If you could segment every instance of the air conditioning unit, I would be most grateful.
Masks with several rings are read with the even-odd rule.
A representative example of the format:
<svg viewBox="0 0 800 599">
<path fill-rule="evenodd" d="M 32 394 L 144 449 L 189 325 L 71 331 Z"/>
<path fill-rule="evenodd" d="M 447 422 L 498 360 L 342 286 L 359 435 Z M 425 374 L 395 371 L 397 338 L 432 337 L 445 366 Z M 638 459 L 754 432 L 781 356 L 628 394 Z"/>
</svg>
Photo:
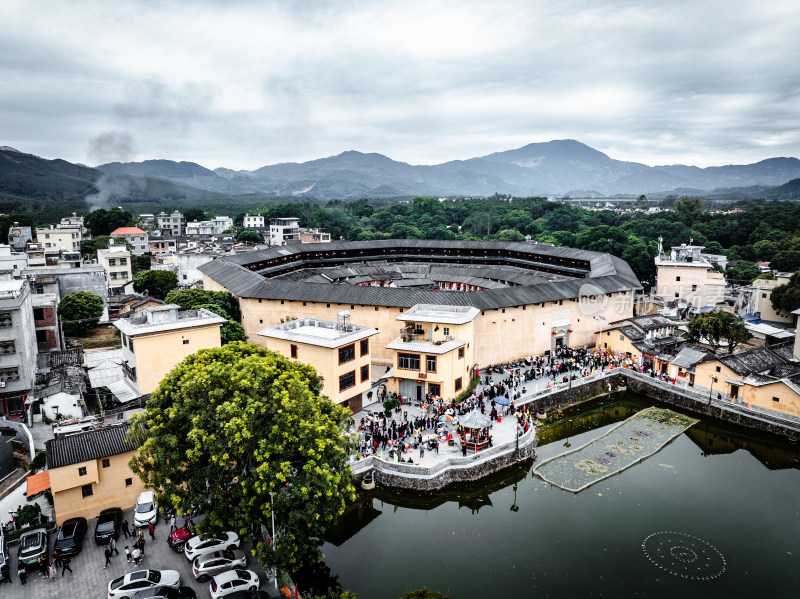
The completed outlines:
<svg viewBox="0 0 800 599">
<path fill-rule="evenodd" d="M 0 388 L 4 388 L 6 386 L 6 382 L 4 381 L 0 381 Z"/>
</svg>

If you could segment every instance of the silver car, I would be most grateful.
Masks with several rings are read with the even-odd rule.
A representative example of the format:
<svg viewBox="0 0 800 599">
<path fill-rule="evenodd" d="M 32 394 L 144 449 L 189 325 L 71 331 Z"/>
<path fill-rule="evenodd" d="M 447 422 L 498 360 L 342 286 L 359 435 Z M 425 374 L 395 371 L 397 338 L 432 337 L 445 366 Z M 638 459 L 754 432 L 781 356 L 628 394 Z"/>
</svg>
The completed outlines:
<svg viewBox="0 0 800 599">
<path fill-rule="evenodd" d="M 195 578 L 201 582 L 206 582 L 213 576 L 222 572 L 236 568 L 244 568 L 247 564 L 247 555 L 242 550 L 223 550 L 201 555 L 194 559 L 192 565 L 192 571 Z"/>
</svg>

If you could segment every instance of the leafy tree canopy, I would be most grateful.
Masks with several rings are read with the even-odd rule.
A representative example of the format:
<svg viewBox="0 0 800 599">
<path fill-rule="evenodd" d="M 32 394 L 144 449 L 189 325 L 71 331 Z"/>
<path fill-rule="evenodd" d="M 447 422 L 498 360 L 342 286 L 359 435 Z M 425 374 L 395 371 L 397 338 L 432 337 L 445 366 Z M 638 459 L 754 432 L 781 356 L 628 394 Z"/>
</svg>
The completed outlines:
<svg viewBox="0 0 800 599">
<path fill-rule="evenodd" d="M 186 222 L 199 221 L 205 220 L 205 215 L 204 211 L 200 208 L 196 207 L 191 207 L 183 210 L 183 214 Z"/>
<path fill-rule="evenodd" d="M 222 325 L 220 332 L 221 336 L 221 343 L 226 344 L 235 341 L 246 341 L 247 337 L 244 329 L 241 324 L 231 319 L 228 313 L 219 305 L 214 303 L 196 305 L 193 309 L 206 309 L 228 320 L 226 324 Z"/>
<path fill-rule="evenodd" d="M 216 304 L 231 318 L 239 322 L 241 316 L 238 304 L 235 298 L 229 292 L 223 291 L 214 291 L 198 289 L 182 289 L 172 291 L 165 297 L 165 303 L 178 305 L 184 310 L 188 310 L 197 308 L 206 304 Z"/>
<path fill-rule="evenodd" d="M 728 351 L 732 353 L 737 346 L 749 340 L 751 336 L 743 321 L 728 312 L 717 310 L 698 315 L 691 319 L 688 325 L 689 339 L 695 342 L 706 342 L 714 351 L 718 350 L 723 340 L 728 343 Z"/>
<path fill-rule="evenodd" d="M 153 297 L 164 300 L 168 293 L 177 287 L 178 281 L 177 277 L 172 271 L 164 270 L 145 270 L 137 273 L 133 282 L 134 290 L 141 293 L 146 293 Z"/>
<path fill-rule="evenodd" d="M 738 260 L 736 263 L 728 267 L 726 271 L 726 277 L 729 282 L 734 282 L 738 284 L 748 284 L 761 274 L 761 270 L 755 263 L 744 260 Z"/>
<path fill-rule="evenodd" d="M 108 211 L 102 208 L 91 212 L 84 218 L 84 224 L 89 230 L 93 236 L 108 235 L 117 228 L 127 226 L 133 222 L 133 215 L 129 212 L 120 208 L 116 207 Z"/>
<path fill-rule="evenodd" d="M 787 316 L 800 307 L 800 271 L 797 271 L 791 276 L 788 284 L 780 285 L 773 290 L 770 297 L 772 306 L 775 311 Z"/>
<path fill-rule="evenodd" d="M 236 235 L 236 241 L 243 243 L 254 243 L 259 244 L 264 243 L 264 238 L 262 234 L 257 231 L 253 229 L 243 229 Z"/>
<path fill-rule="evenodd" d="M 205 349 L 188 357 L 165 377 L 146 405 L 145 413 L 135 416 L 131 437 L 141 447 L 129 464 L 147 488 L 155 489 L 160 504 L 184 513 L 201 504 L 207 517 L 197 526 L 201 530 L 235 530 L 244 535 L 261 527 L 271 531 L 271 516 L 275 517 L 276 540 L 272 547 L 258 540 L 254 548 L 255 557 L 266 566 L 294 572 L 303 564 L 318 559 L 324 531 L 344 510 L 346 502 L 356 499 L 348 461 L 347 410 L 320 396 L 322 380 L 313 368 L 251 344 L 233 343 L 217 348 Z"/>
<path fill-rule="evenodd" d="M 132 255 L 131 260 L 132 270 L 134 275 L 141 271 L 148 270 L 151 268 L 152 254 L 151 252 L 146 252 L 140 255 Z"/>
<path fill-rule="evenodd" d="M 84 335 L 88 330 L 91 324 L 103 314 L 103 301 L 101 297 L 86 291 L 79 291 L 67 295 L 59 302 L 57 311 L 63 325 L 65 334 L 72 336 Z"/>
</svg>

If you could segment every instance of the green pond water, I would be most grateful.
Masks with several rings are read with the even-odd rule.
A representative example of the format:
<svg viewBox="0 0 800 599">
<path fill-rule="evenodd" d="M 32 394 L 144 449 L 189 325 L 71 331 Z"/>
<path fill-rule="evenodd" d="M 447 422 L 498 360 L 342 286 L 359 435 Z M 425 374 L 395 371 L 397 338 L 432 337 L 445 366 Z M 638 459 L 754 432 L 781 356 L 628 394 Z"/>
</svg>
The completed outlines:
<svg viewBox="0 0 800 599">
<path fill-rule="evenodd" d="M 393 599 L 424 585 L 459 599 L 542 597 L 800 597 L 800 447 L 779 439 L 710 419 L 702 419 L 652 457 L 577 494 L 558 489 L 532 475 L 532 461 L 474 483 L 453 486 L 441 492 L 426 494 L 380 490 L 362 494 L 359 504 L 349 512 L 324 545 L 325 563 L 299 577 L 302 587 L 321 590 L 336 580 L 360 599 Z M 541 429 L 537 462 L 589 441 L 618 422 L 649 406 L 670 407 L 627 392 L 565 409 L 560 419 Z M 687 580 L 680 575 L 699 573 L 715 577 L 710 580 Z M 642 545 L 650 535 L 666 532 L 647 539 L 648 558 Z"/>
</svg>

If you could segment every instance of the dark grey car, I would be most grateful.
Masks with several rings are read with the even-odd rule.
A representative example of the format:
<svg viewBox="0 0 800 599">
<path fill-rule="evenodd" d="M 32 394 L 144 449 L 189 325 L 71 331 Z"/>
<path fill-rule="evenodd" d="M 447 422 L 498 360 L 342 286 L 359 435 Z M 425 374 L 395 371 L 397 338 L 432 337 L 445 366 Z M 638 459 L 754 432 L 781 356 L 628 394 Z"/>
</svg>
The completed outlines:
<svg viewBox="0 0 800 599">
<path fill-rule="evenodd" d="M 20 564 L 27 566 L 36 564 L 40 556 L 48 556 L 48 534 L 46 528 L 39 528 L 22 534 L 19 539 L 18 560 Z"/>
</svg>

